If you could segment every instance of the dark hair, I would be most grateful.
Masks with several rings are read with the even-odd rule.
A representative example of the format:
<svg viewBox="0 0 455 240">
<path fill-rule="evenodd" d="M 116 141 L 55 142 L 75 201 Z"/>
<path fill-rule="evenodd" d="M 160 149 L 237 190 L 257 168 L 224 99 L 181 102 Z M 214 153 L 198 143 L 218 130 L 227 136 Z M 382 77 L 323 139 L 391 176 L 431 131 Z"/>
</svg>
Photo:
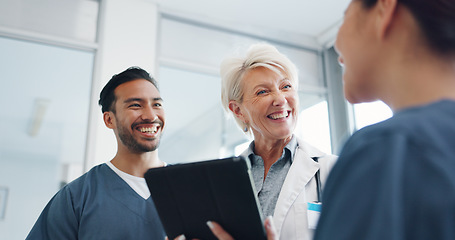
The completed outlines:
<svg viewBox="0 0 455 240">
<path fill-rule="evenodd" d="M 104 87 L 100 94 L 99 104 L 102 108 L 102 113 L 109 111 L 115 112 L 115 108 L 113 108 L 116 98 L 114 91 L 118 86 L 124 83 L 131 81 L 140 79 L 144 79 L 150 82 L 159 90 L 158 85 L 155 79 L 150 76 L 148 72 L 138 67 L 131 67 L 118 74 L 114 75 Z"/>
<path fill-rule="evenodd" d="M 397 0 L 397 2 L 402 4 L 408 8 L 417 21 L 430 47 L 437 52 L 443 55 L 455 55 L 455 1 L 451 0 Z M 365 8 L 372 8 L 377 2 L 377 0 L 360 0 Z"/>
</svg>

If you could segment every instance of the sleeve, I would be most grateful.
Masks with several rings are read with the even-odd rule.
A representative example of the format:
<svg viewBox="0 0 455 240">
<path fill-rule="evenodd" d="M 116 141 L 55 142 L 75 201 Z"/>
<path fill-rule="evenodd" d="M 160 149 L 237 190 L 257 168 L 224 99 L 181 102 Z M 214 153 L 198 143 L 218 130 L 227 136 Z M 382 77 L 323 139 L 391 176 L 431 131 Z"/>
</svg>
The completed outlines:
<svg viewBox="0 0 455 240">
<path fill-rule="evenodd" d="M 78 221 L 74 209 L 71 192 L 67 186 L 66 186 L 56 194 L 49 202 L 42 212 L 26 239 L 35 240 L 58 240 L 62 239 L 73 240 L 77 240 Z"/>
<path fill-rule="evenodd" d="M 320 218 L 314 239 L 319 240 L 350 240 L 354 239 L 371 240 L 393 240 L 403 239 L 402 234 L 403 215 L 402 211 L 403 181 L 404 164 L 402 159 L 406 159 L 408 154 L 417 152 L 414 146 L 404 137 L 399 135 L 381 136 L 371 134 L 363 137 L 353 136 L 347 143 L 338 160 L 328 178 L 323 194 L 323 204 Z"/>
</svg>

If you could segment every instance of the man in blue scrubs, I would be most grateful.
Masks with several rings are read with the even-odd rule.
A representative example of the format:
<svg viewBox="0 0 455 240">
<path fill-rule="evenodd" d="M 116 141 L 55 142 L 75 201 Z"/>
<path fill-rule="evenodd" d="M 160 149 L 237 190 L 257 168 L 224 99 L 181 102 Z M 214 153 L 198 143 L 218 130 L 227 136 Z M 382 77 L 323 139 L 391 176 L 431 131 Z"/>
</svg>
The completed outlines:
<svg viewBox="0 0 455 240">
<path fill-rule="evenodd" d="M 102 107 L 103 117 L 105 125 L 114 131 L 117 141 L 118 150 L 114 158 L 109 162 L 96 166 L 82 176 L 65 186 L 52 198 L 43 211 L 26 239 L 69 239 L 164 239 L 165 234 L 149 192 L 143 174 L 150 168 L 165 166 L 165 163 L 159 160 L 157 150 L 164 126 L 165 116 L 159 91 L 155 80 L 144 70 L 136 67 L 132 67 L 112 77 L 101 92 L 99 103 Z"/>
</svg>

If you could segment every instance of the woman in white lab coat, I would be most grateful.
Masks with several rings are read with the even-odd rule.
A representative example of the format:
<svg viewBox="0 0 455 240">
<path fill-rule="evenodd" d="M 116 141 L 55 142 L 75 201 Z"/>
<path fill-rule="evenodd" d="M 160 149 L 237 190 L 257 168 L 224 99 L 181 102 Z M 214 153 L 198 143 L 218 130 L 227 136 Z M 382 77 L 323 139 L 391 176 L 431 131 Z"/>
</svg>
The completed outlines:
<svg viewBox="0 0 455 240">
<path fill-rule="evenodd" d="M 261 43 L 252 45 L 244 57 L 233 57 L 225 59 L 221 65 L 222 89 L 222 104 L 227 111 L 233 114 L 237 123 L 246 134 L 251 135 L 254 139 L 247 150 L 240 155 L 251 161 L 253 178 L 255 183 L 255 188 L 264 216 L 272 216 L 276 231 L 280 239 L 297 239 L 308 240 L 312 239 L 313 231 L 318 219 L 307 215 L 317 215 L 318 205 L 310 204 L 320 200 L 318 196 L 329 172 L 336 160 L 335 156 L 324 153 L 298 138 L 293 133 L 295 129 L 299 113 L 298 80 L 296 67 L 287 57 L 278 52 L 276 48 L 268 44 Z"/>
</svg>

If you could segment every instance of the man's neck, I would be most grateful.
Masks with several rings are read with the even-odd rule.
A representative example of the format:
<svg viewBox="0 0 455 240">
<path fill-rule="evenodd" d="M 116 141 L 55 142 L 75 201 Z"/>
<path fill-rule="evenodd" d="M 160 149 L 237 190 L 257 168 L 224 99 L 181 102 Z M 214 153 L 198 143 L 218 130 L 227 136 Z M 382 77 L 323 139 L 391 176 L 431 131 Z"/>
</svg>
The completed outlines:
<svg viewBox="0 0 455 240">
<path fill-rule="evenodd" d="M 143 177 L 144 174 L 148 169 L 158 167 L 162 167 L 166 164 L 159 160 L 157 150 L 153 151 L 144 153 L 120 152 L 117 152 L 116 156 L 110 161 L 115 167 L 124 172 L 134 176 Z"/>
</svg>

